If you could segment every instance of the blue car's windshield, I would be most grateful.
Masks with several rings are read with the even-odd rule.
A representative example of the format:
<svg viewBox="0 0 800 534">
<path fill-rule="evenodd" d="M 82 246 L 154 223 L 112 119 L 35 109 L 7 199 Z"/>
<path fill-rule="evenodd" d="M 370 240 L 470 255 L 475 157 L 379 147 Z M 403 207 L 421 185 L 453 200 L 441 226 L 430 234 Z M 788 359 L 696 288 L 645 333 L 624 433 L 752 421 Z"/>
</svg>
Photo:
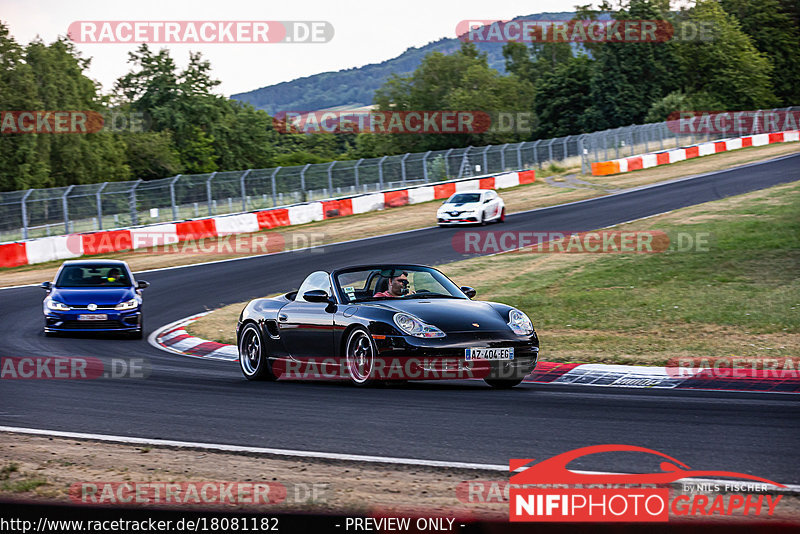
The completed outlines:
<svg viewBox="0 0 800 534">
<path fill-rule="evenodd" d="M 131 286 L 131 280 L 126 268 L 105 264 L 82 264 L 80 265 L 68 265 L 63 268 L 55 284 L 56 287 L 70 288 L 91 287 L 127 287 Z"/>
</svg>

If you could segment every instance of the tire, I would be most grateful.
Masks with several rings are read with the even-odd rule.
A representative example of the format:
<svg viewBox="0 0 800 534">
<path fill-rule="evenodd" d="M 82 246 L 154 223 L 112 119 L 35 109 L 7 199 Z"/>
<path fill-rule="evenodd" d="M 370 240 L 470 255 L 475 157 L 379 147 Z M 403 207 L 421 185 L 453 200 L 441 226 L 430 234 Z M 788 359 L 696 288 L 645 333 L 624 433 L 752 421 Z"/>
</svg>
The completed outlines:
<svg viewBox="0 0 800 534">
<path fill-rule="evenodd" d="M 496 389 L 509 389 L 514 387 L 521 383 L 523 380 L 522 378 L 516 379 L 493 379 L 487 378 L 483 380 L 490 386 Z"/>
<path fill-rule="evenodd" d="M 374 343 L 368 332 L 364 328 L 358 327 L 352 330 L 348 336 L 345 346 L 345 354 L 348 371 L 351 383 L 356 386 L 363 387 L 372 385 L 376 383 L 374 375 L 376 348 Z"/>
<path fill-rule="evenodd" d="M 245 378 L 255 381 L 260 380 L 267 380 L 272 381 L 276 379 L 272 370 L 272 366 L 266 354 L 262 336 L 257 326 L 253 323 L 248 323 L 245 327 L 240 336 L 238 348 L 240 367 Z"/>
<path fill-rule="evenodd" d="M 504 223 L 505 221 L 505 215 L 506 215 L 505 211 L 505 207 L 503 207 L 501 211 L 500 218 L 499 216 L 498 222 L 500 223 Z"/>
<path fill-rule="evenodd" d="M 485 212 L 481 212 L 480 223 L 479 221 L 480 226 L 484 226 L 486 225 L 485 216 Z"/>
</svg>

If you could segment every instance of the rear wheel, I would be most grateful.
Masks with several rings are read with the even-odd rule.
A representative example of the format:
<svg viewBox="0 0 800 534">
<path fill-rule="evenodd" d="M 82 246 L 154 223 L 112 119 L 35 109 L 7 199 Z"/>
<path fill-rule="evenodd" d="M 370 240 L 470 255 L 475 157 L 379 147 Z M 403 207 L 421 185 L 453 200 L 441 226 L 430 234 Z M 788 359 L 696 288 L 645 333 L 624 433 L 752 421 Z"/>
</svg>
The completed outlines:
<svg viewBox="0 0 800 534">
<path fill-rule="evenodd" d="M 521 383 L 523 379 L 493 379 L 487 378 L 483 380 L 487 383 L 487 384 L 496 389 L 509 389 L 514 387 Z"/>
<path fill-rule="evenodd" d="M 245 327 L 240 336 L 239 345 L 239 359 L 240 367 L 245 377 L 249 380 L 275 380 L 276 378 L 272 371 L 271 364 L 267 356 L 261 335 L 259 330 L 255 324 L 249 323 Z"/>
<path fill-rule="evenodd" d="M 376 352 L 374 344 L 370 335 L 364 328 L 355 328 L 349 335 L 345 346 L 345 350 L 347 366 L 351 382 L 357 386 L 367 386 L 375 383 L 374 373 Z"/>
<path fill-rule="evenodd" d="M 501 211 L 500 218 L 499 216 L 498 222 L 502 223 L 505 222 L 505 215 L 506 215 L 505 211 L 505 207 L 503 207 Z"/>
</svg>

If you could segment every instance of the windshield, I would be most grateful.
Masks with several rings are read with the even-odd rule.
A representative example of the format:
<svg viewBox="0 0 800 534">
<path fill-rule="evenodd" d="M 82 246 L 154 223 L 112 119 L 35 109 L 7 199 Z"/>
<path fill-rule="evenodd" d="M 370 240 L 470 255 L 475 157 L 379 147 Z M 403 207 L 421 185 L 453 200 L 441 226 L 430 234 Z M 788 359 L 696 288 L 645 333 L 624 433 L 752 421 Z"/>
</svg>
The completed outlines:
<svg viewBox="0 0 800 534">
<path fill-rule="evenodd" d="M 113 265 L 103 264 L 84 264 L 80 265 L 72 265 L 64 266 L 60 273 L 56 282 L 56 287 L 129 287 L 132 285 L 130 276 L 126 268 Z"/>
<path fill-rule="evenodd" d="M 459 288 L 443 274 L 435 269 L 427 267 L 393 265 L 339 271 L 334 277 L 338 292 L 344 302 L 358 302 L 399 298 L 411 299 L 416 298 L 467 298 Z"/>
<path fill-rule="evenodd" d="M 462 204 L 466 203 L 479 202 L 481 197 L 481 193 L 461 193 L 455 195 L 451 197 L 448 203 L 455 204 Z"/>
</svg>

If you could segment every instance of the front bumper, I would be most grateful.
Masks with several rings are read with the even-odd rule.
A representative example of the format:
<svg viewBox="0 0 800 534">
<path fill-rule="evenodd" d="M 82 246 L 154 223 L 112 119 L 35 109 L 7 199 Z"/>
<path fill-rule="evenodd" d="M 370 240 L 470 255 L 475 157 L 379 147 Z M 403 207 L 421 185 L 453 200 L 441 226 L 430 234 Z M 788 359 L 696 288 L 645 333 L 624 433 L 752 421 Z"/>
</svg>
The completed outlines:
<svg viewBox="0 0 800 534">
<path fill-rule="evenodd" d="M 44 332 L 121 332 L 136 331 L 140 329 L 142 324 L 142 310 L 140 309 L 121 311 L 103 309 L 91 312 L 84 309 L 65 311 L 55 311 L 47 309 L 45 313 L 45 319 Z M 107 316 L 106 320 L 80 320 L 78 315 L 95 314 L 102 314 Z"/>
<path fill-rule="evenodd" d="M 437 215 L 437 224 L 445 225 L 458 224 L 475 224 L 479 222 L 477 215 L 461 216 L 452 217 L 448 215 Z"/>
<path fill-rule="evenodd" d="M 537 364 L 539 351 L 538 340 L 535 335 L 529 338 L 515 337 L 485 333 L 478 334 L 470 332 L 461 334 L 448 334 L 448 338 L 421 339 L 410 336 L 373 336 L 378 350 L 376 361 L 378 374 L 387 380 L 397 379 L 404 380 L 487 378 L 500 379 L 521 379 L 533 372 Z M 477 347 L 514 347 L 514 360 L 465 360 L 465 349 Z"/>
</svg>

